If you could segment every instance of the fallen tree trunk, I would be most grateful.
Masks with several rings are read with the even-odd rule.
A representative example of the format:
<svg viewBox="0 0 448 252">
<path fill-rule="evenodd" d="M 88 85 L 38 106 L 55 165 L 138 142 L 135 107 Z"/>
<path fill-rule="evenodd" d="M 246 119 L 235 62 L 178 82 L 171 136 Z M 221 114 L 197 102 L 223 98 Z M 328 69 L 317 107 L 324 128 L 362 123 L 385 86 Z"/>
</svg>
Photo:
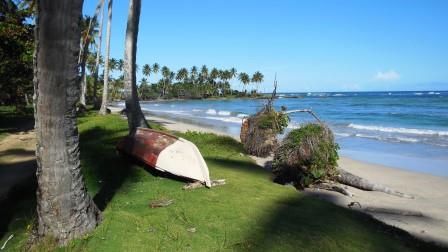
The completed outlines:
<svg viewBox="0 0 448 252">
<path fill-rule="evenodd" d="M 336 184 L 332 183 L 320 183 L 312 186 L 312 188 L 315 188 L 324 190 L 337 192 L 345 195 L 349 197 L 353 197 L 355 195 L 346 189 Z"/>
<path fill-rule="evenodd" d="M 381 192 L 400 197 L 409 198 L 411 199 L 414 198 L 413 196 L 399 192 L 393 189 L 392 189 L 380 184 L 376 184 L 369 181 L 365 179 L 350 173 L 344 170 L 340 169 L 338 169 L 339 174 L 336 178 L 336 179 L 339 183 L 351 186 L 362 190 L 369 191 L 377 191 Z"/>
</svg>

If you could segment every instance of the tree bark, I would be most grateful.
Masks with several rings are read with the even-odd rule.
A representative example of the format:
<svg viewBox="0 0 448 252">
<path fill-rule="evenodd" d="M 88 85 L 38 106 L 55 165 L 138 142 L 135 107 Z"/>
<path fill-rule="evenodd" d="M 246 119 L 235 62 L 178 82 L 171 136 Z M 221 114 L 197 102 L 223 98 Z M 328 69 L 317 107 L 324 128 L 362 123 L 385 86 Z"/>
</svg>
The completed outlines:
<svg viewBox="0 0 448 252">
<path fill-rule="evenodd" d="M 98 75 L 100 62 L 101 50 L 102 41 L 103 27 L 103 22 L 104 4 L 104 0 L 102 0 L 101 3 L 100 19 L 99 32 L 98 42 L 96 46 L 96 52 L 97 50 L 95 65 L 95 69 L 93 75 L 93 103 L 95 108 L 97 109 L 99 104 L 98 101 L 97 93 L 98 83 L 97 84 L 98 79 Z"/>
<path fill-rule="evenodd" d="M 133 134 L 138 127 L 149 128 L 141 109 L 139 102 L 136 83 L 136 59 L 137 43 L 139 23 L 141 4 L 141 0 L 130 0 L 125 43 L 124 66 L 124 84 L 126 112 L 130 134 Z"/>
<path fill-rule="evenodd" d="M 101 107 L 99 113 L 103 115 L 107 113 L 108 88 L 109 66 L 110 44 L 111 31 L 112 13 L 112 7 L 113 1 L 109 0 L 108 5 L 108 18 L 106 34 L 106 51 L 104 67 L 104 76 L 103 91 Z"/>
<path fill-rule="evenodd" d="M 35 38 L 36 43 L 34 67 L 34 84 L 35 90 L 34 97 L 36 138 L 37 176 L 38 183 L 37 196 L 38 234 L 42 236 L 50 236 L 56 238 L 61 245 L 67 244 L 69 240 L 79 237 L 92 230 L 97 226 L 101 218 L 101 214 L 86 190 L 83 180 L 79 157 L 79 139 L 76 122 L 76 103 L 79 98 L 79 86 L 78 63 L 80 32 L 80 20 L 83 0 L 38 0 L 37 5 Z"/>
</svg>

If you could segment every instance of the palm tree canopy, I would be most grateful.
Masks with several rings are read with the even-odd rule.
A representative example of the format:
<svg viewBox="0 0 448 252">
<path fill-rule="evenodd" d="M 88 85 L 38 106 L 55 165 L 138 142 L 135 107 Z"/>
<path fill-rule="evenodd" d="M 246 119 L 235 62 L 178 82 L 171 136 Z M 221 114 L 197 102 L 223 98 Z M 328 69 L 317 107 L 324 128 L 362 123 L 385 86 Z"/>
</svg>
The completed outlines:
<svg viewBox="0 0 448 252">
<path fill-rule="evenodd" d="M 249 83 L 250 82 L 250 78 L 248 74 L 243 72 L 239 74 L 238 79 L 245 85 Z"/>
<path fill-rule="evenodd" d="M 144 75 L 149 77 L 152 71 L 152 69 L 150 65 L 149 64 L 145 64 L 143 67 L 143 71 L 142 69 L 143 76 Z"/>
<path fill-rule="evenodd" d="M 153 73 L 157 74 L 159 71 L 160 66 L 159 65 L 158 63 L 154 63 L 152 67 Z"/>
<path fill-rule="evenodd" d="M 237 76 L 237 72 L 236 68 L 232 67 L 229 71 L 231 72 L 231 78 L 233 78 Z"/>
<path fill-rule="evenodd" d="M 219 74 L 219 73 L 218 69 L 214 68 L 213 68 L 210 73 L 210 78 L 214 79 L 218 78 Z"/>
<path fill-rule="evenodd" d="M 201 68 L 201 74 L 203 78 L 208 78 L 208 69 L 206 65 L 203 65 Z"/>
<path fill-rule="evenodd" d="M 264 75 L 260 72 L 258 71 L 254 73 L 252 77 L 252 82 L 259 83 L 263 82 L 264 78 Z"/>
<path fill-rule="evenodd" d="M 168 79 L 170 76 L 171 71 L 170 70 L 167 66 L 163 66 L 161 70 L 162 74 L 165 79 Z"/>
<path fill-rule="evenodd" d="M 178 70 L 176 77 L 176 80 L 180 81 L 182 80 L 186 80 L 184 79 L 188 78 L 188 70 L 185 68 L 180 68 L 182 69 Z"/>
</svg>

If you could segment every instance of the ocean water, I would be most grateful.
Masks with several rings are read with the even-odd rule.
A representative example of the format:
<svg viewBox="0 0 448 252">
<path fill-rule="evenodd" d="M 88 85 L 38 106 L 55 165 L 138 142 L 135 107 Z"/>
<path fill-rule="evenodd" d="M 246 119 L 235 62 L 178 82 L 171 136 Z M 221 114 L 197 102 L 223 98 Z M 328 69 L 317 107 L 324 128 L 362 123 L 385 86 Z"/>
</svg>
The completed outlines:
<svg viewBox="0 0 448 252">
<path fill-rule="evenodd" d="M 327 123 L 334 132 L 337 141 L 341 147 L 340 154 L 355 159 L 441 176 L 448 176 L 448 91 L 420 91 L 418 92 L 352 92 L 330 93 L 297 93 L 279 94 L 280 98 L 275 101 L 275 105 L 279 110 L 281 106 L 286 106 L 288 110 L 311 108 L 321 119 Z M 242 118 L 257 111 L 265 104 L 266 100 L 246 99 L 231 99 L 227 100 L 195 100 L 160 102 L 141 102 L 142 109 L 161 115 L 222 130 L 234 135 L 239 135 Z M 299 128 L 301 124 L 315 119 L 306 113 L 296 113 L 290 115 L 291 122 L 288 128 Z M 301 98 L 287 98 L 292 96 Z"/>
</svg>

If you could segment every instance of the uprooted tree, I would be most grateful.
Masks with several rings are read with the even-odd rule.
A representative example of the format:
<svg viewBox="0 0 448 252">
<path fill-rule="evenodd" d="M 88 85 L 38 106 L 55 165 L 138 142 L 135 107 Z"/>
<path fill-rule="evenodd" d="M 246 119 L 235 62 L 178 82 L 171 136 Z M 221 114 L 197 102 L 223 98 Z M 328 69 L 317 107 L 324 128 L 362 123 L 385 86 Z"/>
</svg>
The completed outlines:
<svg viewBox="0 0 448 252">
<path fill-rule="evenodd" d="M 289 132 L 275 152 L 273 161 L 272 170 L 275 176 L 275 181 L 281 183 L 292 183 L 297 189 L 303 189 L 307 187 L 311 187 L 340 192 L 341 193 L 351 197 L 353 194 L 339 184 L 348 185 L 362 190 L 371 191 L 378 191 L 401 197 L 412 198 L 412 196 L 399 192 L 380 184 L 376 184 L 348 172 L 339 168 L 337 162 L 339 158 L 338 153 L 339 146 L 335 143 L 332 131 L 324 123 L 308 123 L 302 125 L 299 129 L 295 129 Z"/>
<path fill-rule="evenodd" d="M 274 181 L 282 184 L 291 183 L 298 189 L 311 187 L 340 192 L 351 197 L 353 194 L 339 184 L 343 184 L 367 191 L 378 191 L 401 197 L 412 198 L 412 196 L 399 192 L 380 184 L 373 183 L 339 168 L 337 162 L 339 158 L 338 153 L 339 146 L 335 143 L 333 133 L 314 113 L 311 109 L 292 110 L 288 111 L 283 106 L 281 111 L 276 111 L 272 105 L 276 96 L 277 83 L 274 81 L 274 90 L 271 97 L 263 108 L 255 114 L 244 119 L 240 136 L 244 149 L 250 154 L 261 157 L 266 157 L 273 154 L 272 170 L 275 176 Z M 298 129 L 291 130 L 279 145 L 277 138 L 278 134 L 282 134 L 289 122 L 289 113 L 306 112 L 313 116 L 317 122 L 304 124 Z"/>
<path fill-rule="evenodd" d="M 289 122 L 289 117 L 285 112 L 286 108 L 282 108 L 280 112 L 276 111 L 273 106 L 273 101 L 276 95 L 277 84 L 274 82 L 274 90 L 271 97 L 263 108 L 255 114 L 244 119 L 241 128 L 240 138 L 244 148 L 249 154 L 261 157 L 267 157 L 278 147 L 277 135 L 283 133 Z"/>
</svg>

